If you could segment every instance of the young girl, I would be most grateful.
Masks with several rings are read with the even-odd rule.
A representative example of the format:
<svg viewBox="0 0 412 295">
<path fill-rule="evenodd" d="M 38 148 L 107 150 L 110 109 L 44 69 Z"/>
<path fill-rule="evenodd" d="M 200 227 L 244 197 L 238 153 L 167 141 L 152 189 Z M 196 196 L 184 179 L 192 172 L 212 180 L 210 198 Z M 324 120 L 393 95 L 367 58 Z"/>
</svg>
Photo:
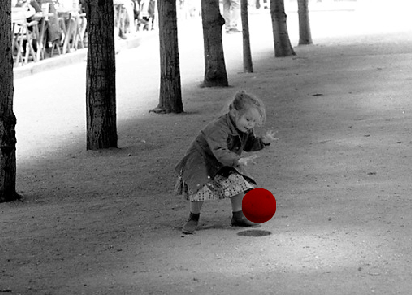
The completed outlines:
<svg viewBox="0 0 412 295">
<path fill-rule="evenodd" d="M 201 208 L 205 200 L 214 200 L 226 198 L 230 198 L 233 215 L 231 221 L 231 226 L 245 227 L 256 226 L 257 224 L 250 222 L 244 215 L 242 211 L 242 202 L 245 192 L 254 188 L 255 181 L 249 177 L 243 174 L 243 168 L 249 161 L 253 161 L 256 156 L 241 157 L 242 151 L 258 151 L 269 145 L 271 141 L 275 140 L 273 131 L 268 131 L 262 138 L 254 137 L 253 128 L 264 123 L 266 118 L 265 108 L 261 100 L 241 90 L 235 96 L 229 107 L 229 112 L 206 126 L 194 140 L 183 159 L 176 165 L 176 171 L 179 175 L 176 185 L 176 192 L 185 196 L 190 202 L 190 214 L 189 219 L 183 227 L 183 234 L 193 234 L 198 224 Z"/>
</svg>

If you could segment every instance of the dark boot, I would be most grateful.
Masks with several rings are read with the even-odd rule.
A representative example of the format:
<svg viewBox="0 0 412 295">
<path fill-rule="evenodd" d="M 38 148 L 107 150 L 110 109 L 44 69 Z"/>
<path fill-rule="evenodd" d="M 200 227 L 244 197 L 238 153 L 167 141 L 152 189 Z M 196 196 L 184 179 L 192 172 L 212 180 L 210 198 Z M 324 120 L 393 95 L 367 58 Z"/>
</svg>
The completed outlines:
<svg viewBox="0 0 412 295">
<path fill-rule="evenodd" d="M 231 220 L 231 226 L 234 227 L 260 227 L 260 224 L 254 223 L 248 220 L 244 215 L 242 210 L 234 212 L 233 213 Z"/>
<path fill-rule="evenodd" d="M 200 214 L 196 214 L 190 213 L 189 219 L 188 220 L 185 224 L 182 229 L 182 233 L 187 234 L 193 234 L 195 231 L 198 225 Z"/>
</svg>

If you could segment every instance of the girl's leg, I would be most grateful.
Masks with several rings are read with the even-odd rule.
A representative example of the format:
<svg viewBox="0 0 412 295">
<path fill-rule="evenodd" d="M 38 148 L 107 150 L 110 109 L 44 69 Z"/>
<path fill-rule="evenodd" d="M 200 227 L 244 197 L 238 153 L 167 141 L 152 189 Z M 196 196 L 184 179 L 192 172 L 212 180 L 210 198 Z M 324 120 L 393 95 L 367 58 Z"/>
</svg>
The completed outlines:
<svg viewBox="0 0 412 295">
<path fill-rule="evenodd" d="M 190 212 L 193 214 L 200 214 L 201 209 L 203 204 L 203 201 L 191 201 L 190 204 Z"/>
<path fill-rule="evenodd" d="M 191 201 L 190 204 L 190 215 L 188 220 L 185 224 L 182 229 L 182 232 L 186 234 L 193 234 L 195 231 L 199 221 L 201 208 L 203 204 L 203 201 Z"/>
<path fill-rule="evenodd" d="M 231 203 L 232 211 L 235 212 L 242 210 L 242 202 L 244 195 L 245 194 L 239 194 L 231 198 Z"/>
<path fill-rule="evenodd" d="M 231 224 L 232 226 L 245 227 L 259 226 L 259 224 L 254 223 L 248 220 L 244 215 L 242 209 L 242 203 L 244 195 L 245 194 L 241 193 L 231 198 L 231 202 L 233 217 L 232 215 Z"/>
</svg>

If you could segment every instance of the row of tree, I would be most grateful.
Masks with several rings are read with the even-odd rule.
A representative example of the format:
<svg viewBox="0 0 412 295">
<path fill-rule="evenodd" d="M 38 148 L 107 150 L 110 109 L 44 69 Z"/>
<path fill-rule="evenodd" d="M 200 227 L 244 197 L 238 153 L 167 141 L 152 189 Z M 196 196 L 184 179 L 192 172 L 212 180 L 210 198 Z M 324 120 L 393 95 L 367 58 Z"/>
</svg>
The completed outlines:
<svg viewBox="0 0 412 295">
<path fill-rule="evenodd" d="M 87 150 L 94 150 L 118 146 L 116 103 L 116 72 L 114 42 L 114 18 L 113 1 L 84 0 L 88 23 L 88 51 L 86 77 L 87 137 Z M 16 120 L 13 110 L 14 84 L 13 65 L 13 57 L 11 21 L 11 0 L 3 0 L 7 2 L 0 6 L 0 192 L 0 202 L 11 201 L 20 198 L 16 191 L 16 141 L 15 130 Z M 176 0 L 157 0 L 161 65 L 161 80 L 158 107 L 152 111 L 158 113 L 183 113 L 183 107 L 181 90 L 176 10 Z M 219 0 L 200 0 L 201 4 L 201 11 L 204 45 L 205 69 L 203 87 L 228 86 L 228 81 L 223 51 L 222 38 L 222 27 L 224 21 L 219 9 Z M 288 35 L 284 0 L 270 0 L 270 7 L 273 29 L 274 49 L 276 57 L 295 55 Z M 241 15 L 243 31 L 244 65 L 245 72 L 253 72 L 253 65 L 250 48 L 248 22 L 248 0 L 241 0 Z M 308 0 L 297 0 L 299 9 L 300 33 L 300 44 L 311 44 L 308 13 Z"/>
<path fill-rule="evenodd" d="M 157 113 L 180 113 L 184 111 L 182 102 L 180 81 L 179 60 L 179 54 L 176 17 L 176 6 L 173 0 L 171 1 L 158 1 L 159 27 L 160 50 L 161 60 L 161 83 L 159 97 L 159 105 L 153 111 Z M 228 81 L 224 57 L 224 53 L 222 43 L 222 26 L 225 22 L 220 12 L 218 0 L 201 0 L 201 12 L 204 46 L 205 72 L 203 84 L 204 87 L 212 87 L 217 86 L 221 87 L 228 86 Z M 295 54 L 288 35 L 287 24 L 287 16 L 285 12 L 284 0 L 270 0 L 270 13 L 272 22 L 275 57 L 281 57 L 295 55 Z M 250 47 L 248 17 L 248 0 L 241 0 L 241 16 L 243 32 L 243 59 L 245 72 L 253 72 L 253 63 Z M 309 17 L 308 0 L 298 0 L 298 5 L 300 36 L 299 45 L 312 44 L 309 22 Z"/>
</svg>

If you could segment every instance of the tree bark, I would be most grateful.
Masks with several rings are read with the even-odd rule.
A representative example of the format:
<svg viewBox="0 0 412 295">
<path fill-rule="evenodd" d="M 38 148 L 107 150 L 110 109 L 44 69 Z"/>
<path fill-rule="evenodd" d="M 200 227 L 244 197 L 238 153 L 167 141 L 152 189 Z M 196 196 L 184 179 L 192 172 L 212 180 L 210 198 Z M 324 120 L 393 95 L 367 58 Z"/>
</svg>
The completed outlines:
<svg viewBox="0 0 412 295">
<path fill-rule="evenodd" d="M 87 150 L 95 150 L 104 148 L 117 147 L 118 139 L 117 133 L 116 110 L 116 87 L 114 39 L 114 9 L 113 0 L 86 0 L 86 6 L 88 26 L 88 54 L 86 80 L 87 130 Z"/>
<path fill-rule="evenodd" d="M 298 0 L 298 5 L 299 27 L 299 33 L 300 37 L 299 41 L 299 45 L 308 45 L 313 43 L 311 35 L 310 25 L 309 18 L 309 0 Z"/>
<path fill-rule="evenodd" d="M 248 19 L 248 0 L 241 0 L 241 19 L 242 23 L 243 39 L 243 56 L 244 72 L 248 73 L 252 73 L 253 71 L 253 65 L 251 52 L 250 43 Z"/>
<path fill-rule="evenodd" d="M 13 201 L 20 198 L 15 189 L 16 183 L 16 140 L 15 131 L 16 119 L 13 110 L 14 84 L 13 61 L 12 36 L 11 27 L 11 0 L 6 0 L 0 7 L 0 88 L 0 175 L 0 202 Z"/>
<path fill-rule="evenodd" d="M 270 11 L 272 22 L 274 41 L 275 57 L 279 57 L 296 55 L 293 49 L 288 35 L 287 26 L 287 16 L 285 12 L 284 5 L 284 0 L 270 0 Z"/>
<path fill-rule="evenodd" d="M 204 45 L 205 67 L 205 78 L 202 85 L 205 87 L 228 86 L 227 72 L 226 69 L 222 41 L 222 25 L 225 23 L 219 9 L 219 0 L 201 0 L 201 9 Z"/>
<path fill-rule="evenodd" d="M 160 86 L 159 103 L 156 109 L 151 111 L 157 113 L 182 113 L 183 109 L 179 61 L 178 31 L 177 27 L 176 8 L 176 0 L 163 0 L 158 2 L 158 15 L 159 31 L 161 79 L 160 80 Z"/>
</svg>

